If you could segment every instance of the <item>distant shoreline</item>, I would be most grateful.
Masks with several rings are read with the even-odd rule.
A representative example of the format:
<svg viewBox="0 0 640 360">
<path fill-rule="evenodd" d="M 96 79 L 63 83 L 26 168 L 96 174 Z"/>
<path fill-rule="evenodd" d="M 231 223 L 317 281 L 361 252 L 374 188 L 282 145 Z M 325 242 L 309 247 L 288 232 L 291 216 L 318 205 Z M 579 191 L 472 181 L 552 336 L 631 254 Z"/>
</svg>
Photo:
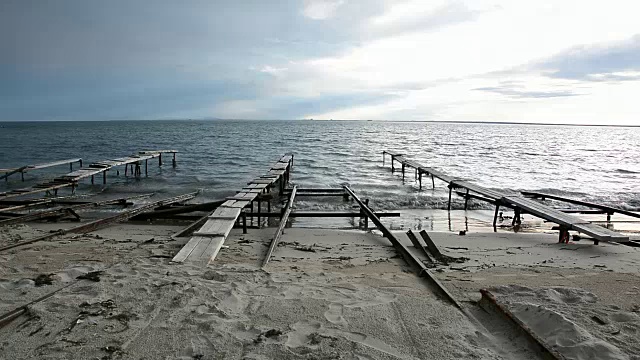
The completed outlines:
<svg viewBox="0 0 640 360">
<path fill-rule="evenodd" d="M 332 119 L 328 120 L 310 119 L 219 119 L 214 119 L 122 119 L 100 120 L 1 120 L 0 124 L 7 123 L 42 123 L 46 122 L 50 123 L 65 122 L 122 122 L 145 121 L 181 121 L 214 122 L 219 121 L 223 122 L 244 121 L 254 122 L 259 121 L 275 121 L 298 122 L 376 122 L 399 123 L 419 123 L 442 124 L 464 124 L 497 125 L 516 125 L 539 126 L 561 126 L 584 127 L 603 127 L 626 128 L 640 128 L 640 125 L 595 124 L 581 124 L 561 123 L 557 124 L 547 123 L 506 122 L 492 121 L 447 121 L 413 120 L 372 120 L 366 119 L 360 120 L 346 119 L 342 120 Z"/>
</svg>

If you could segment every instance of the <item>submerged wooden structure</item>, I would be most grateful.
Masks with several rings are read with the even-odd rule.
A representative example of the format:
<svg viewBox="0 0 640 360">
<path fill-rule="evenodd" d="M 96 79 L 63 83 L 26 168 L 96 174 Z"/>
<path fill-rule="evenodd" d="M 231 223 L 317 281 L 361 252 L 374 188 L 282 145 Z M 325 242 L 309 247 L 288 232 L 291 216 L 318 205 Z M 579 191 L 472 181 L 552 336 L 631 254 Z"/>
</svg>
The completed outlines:
<svg viewBox="0 0 640 360">
<path fill-rule="evenodd" d="M 176 156 L 177 150 L 155 150 L 153 151 L 141 151 L 137 154 L 119 158 L 94 162 L 85 167 L 82 166 L 81 159 L 77 159 L 81 166 L 78 170 L 73 171 L 72 165 L 74 161 L 70 163 L 70 172 L 64 175 L 54 178 L 53 180 L 34 185 L 30 188 L 17 189 L 0 193 L 0 201 L 11 198 L 41 193 L 57 195 L 58 190 L 62 188 L 70 188 L 73 194 L 80 181 L 87 178 L 91 178 L 91 183 L 95 184 L 95 176 L 102 175 L 104 185 L 107 181 L 107 172 L 115 167 L 125 165 L 125 176 L 129 172 L 134 176 L 141 176 L 143 162 L 144 166 L 145 176 L 148 175 L 148 161 L 157 157 L 160 167 L 162 164 L 162 154 L 168 154 L 173 155 L 172 162 L 174 168 L 176 165 Z M 55 166 L 67 163 L 71 160 L 76 160 L 76 159 L 71 159 L 40 165 L 39 168 Z M 26 170 L 27 169 L 19 170 L 14 169 L 14 173 Z"/>
<path fill-rule="evenodd" d="M 489 202 L 495 206 L 495 211 L 493 225 L 495 229 L 499 211 L 501 206 L 513 209 L 515 214 L 513 224 L 520 223 L 522 214 L 527 213 L 559 225 L 559 241 L 568 243 L 569 237 L 569 231 L 572 230 L 589 235 L 597 245 L 598 241 L 619 242 L 629 242 L 629 237 L 610 230 L 601 226 L 593 224 L 588 221 L 552 208 L 518 193 L 511 193 L 485 188 L 464 179 L 456 179 L 436 170 L 422 165 L 412 160 L 408 160 L 400 153 L 385 151 L 383 153 L 383 162 L 387 154 L 391 157 L 392 171 L 395 172 L 395 161 L 400 162 L 404 179 L 406 168 L 413 168 L 416 172 L 416 177 L 420 182 L 421 188 L 421 174 L 427 174 L 446 182 L 449 189 L 448 211 L 451 209 L 452 193 L 455 189 L 463 190 L 459 194 L 465 198 L 465 210 L 467 207 L 469 198 Z M 608 211 L 613 211 L 615 208 L 607 207 Z M 621 212 L 619 208 L 615 212 Z"/>
</svg>

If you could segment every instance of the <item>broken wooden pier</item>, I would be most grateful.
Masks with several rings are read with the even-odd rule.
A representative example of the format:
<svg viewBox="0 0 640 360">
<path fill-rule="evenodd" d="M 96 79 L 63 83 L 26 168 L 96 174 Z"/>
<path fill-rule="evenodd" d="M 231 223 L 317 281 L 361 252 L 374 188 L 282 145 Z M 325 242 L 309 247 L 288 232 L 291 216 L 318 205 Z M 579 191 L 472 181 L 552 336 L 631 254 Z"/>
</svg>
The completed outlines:
<svg viewBox="0 0 640 360">
<path fill-rule="evenodd" d="M 394 162 L 400 163 L 404 179 L 406 168 L 413 168 L 416 172 L 416 178 L 421 182 L 421 174 L 428 174 L 447 183 L 449 190 L 448 210 L 451 209 L 452 191 L 460 188 L 463 192 L 456 192 L 465 198 L 465 210 L 466 210 L 469 198 L 489 202 L 495 206 L 495 211 L 493 225 L 495 231 L 499 211 L 501 206 L 513 209 L 515 214 L 513 221 L 514 225 L 520 223 L 521 214 L 527 213 L 559 225 L 559 238 L 561 242 L 569 242 L 569 229 L 591 236 L 596 244 L 600 241 L 617 242 L 629 242 L 629 237 L 610 230 L 577 217 L 552 208 L 532 199 L 525 197 L 518 193 L 511 193 L 485 188 L 464 179 L 456 179 L 436 170 L 422 165 L 414 161 L 406 159 L 403 154 L 383 150 L 383 162 L 387 154 L 391 157 L 392 172 L 396 170 Z M 622 210 L 604 206 L 600 206 L 600 210 L 605 208 L 609 211 L 620 212 Z M 530 195 L 537 195 L 534 193 L 523 193 Z M 536 197 L 545 197 L 540 194 Z M 548 194 L 546 198 L 552 198 Z"/>
<path fill-rule="evenodd" d="M 58 189 L 70 187 L 73 194 L 80 180 L 90 178 L 93 185 L 97 176 L 102 175 L 103 184 L 107 184 L 107 173 L 115 167 L 125 165 L 125 175 L 130 174 L 137 177 L 142 175 L 142 167 L 144 164 L 144 172 L 146 177 L 148 174 L 148 161 L 157 157 L 159 166 L 163 165 L 162 158 L 163 153 L 172 155 L 172 166 L 176 167 L 176 156 L 177 150 L 157 150 L 153 151 L 141 151 L 137 154 L 119 158 L 94 162 L 85 167 L 81 167 L 74 171 L 72 167 L 73 161 L 70 165 L 70 173 L 54 178 L 53 180 L 34 185 L 30 188 L 18 189 L 0 193 L 0 201 L 6 199 L 40 193 L 57 196 Z M 69 160 L 61 161 L 41 165 L 39 166 L 51 167 L 69 162 Z M 77 159 L 79 163 L 83 160 Z"/>
</svg>

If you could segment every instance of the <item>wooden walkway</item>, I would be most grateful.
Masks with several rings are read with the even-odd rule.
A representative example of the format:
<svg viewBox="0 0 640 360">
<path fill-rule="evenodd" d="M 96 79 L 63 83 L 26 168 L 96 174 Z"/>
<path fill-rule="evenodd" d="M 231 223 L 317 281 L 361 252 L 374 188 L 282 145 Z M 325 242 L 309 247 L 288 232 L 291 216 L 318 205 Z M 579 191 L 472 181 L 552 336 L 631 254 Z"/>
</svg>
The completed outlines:
<svg viewBox="0 0 640 360">
<path fill-rule="evenodd" d="M 213 261 L 240 215 L 243 214 L 243 221 L 247 221 L 243 211 L 244 207 L 252 206 L 255 200 L 259 201 L 262 194 L 270 192 L 272 188 L 278 185 L 281 194 L 289 180 L 291 169 L 293 165 L 293 155 L 287 154 L 280 158 L 267 173 L 252 180 L 235 195 L 227 198 L 225 202 L 208 216 L 206 223 L 197 231 L 193 235 L 189 241 L 171 261 L 181 263 L 191 263 L 205 266 Z"/>
<path fill-rule="evenodd" d="M 388 154 L 392 159 L 392 171 L 395 171 L 394 161 L 400 162 L 404 176 L 406 166 L 416 169 L 417 173 L 432 171 L 430 174 L 448 183 L 449 193 L 448 209 L 451 209 L 451 197 L 453 189 L 462 189 L 466 192 L 462 194 L 465 198 L 465 211 L 470 198 L 486 201 L 496 205 L 493 225 L 495 229 L 500 206 L 504 206 L 514 209 L 515 213 L 513 224 L 519 223 L 521 214 L 526 213 L 560 225 L 560 240 L 564 242 L 568 241 L 569 230 L 577 231 L 591 236 L 596 243 L 600 241 L 617 242 L 629 242 L 629 237 L 615 232 L 601 226 L 595 225 L 585 220 L 552 208 L 531 199 L 515 194 L 508 194 L 504 192 L 485 188 L 468 181 L 455 179 L 433 169 L 423 166 L 417 162 L 405 159 L 403 155 L 383 150 L 383 157 Z"/>
<path fill-rule="evenodd" d="M 93 185 L 95 176 L 102 174 L 103 180 L 103 184 L 106 184 L 108 171 L 117 166 L 125 165 L 125 176 L 130 169 L 131 175 L 140 176 L 142 163 L 144 161 L 145 176 L 148 172 L 148 160 L 158 158 L 159 160 L 159 165 L 162 165 L 162 154 L 173 154 L 172 165 L 176 167 L 176 156 L 177 150 L 157 150 L 155 151 L 142 151 L 137 154 L 121 158 L 105 160 L 92 163 L 87 167 L 82 167 L 65 175 L 55 178 L 51 181 L 46 182 L 35 185 L 30 188 L 18 189 L 0 193 L 0 200 L 40 193 L 44 192 L 56 195 L 59 189 L 70 187 L 73 194 L 74 193 L 79 181 L 90 177 Z M 50 166 L 60 165 L 60 161 L 55 163 Z"/>
<path fill-rule="evenodd" d="M 24 174 L 30 171 L 47 168 L 63 165 L 69 164 L 70 171 L 73 171 L 73 164 L 78 162 L 81 168 L 82 166 L 82 158 L 75 158 L 73 159 L 69 159 L 51 162 L 42 164 L 34 165 L 26 165 L 21 167 L 8 169 L 0 169 L 0 173 L 5 173 L 2 175 L 0 175 L 0 179 L 5 179 L 5 181 L 8 181 L 9 176 L 20 173 L 22 181 L 24 181 Z"/>
</svg>

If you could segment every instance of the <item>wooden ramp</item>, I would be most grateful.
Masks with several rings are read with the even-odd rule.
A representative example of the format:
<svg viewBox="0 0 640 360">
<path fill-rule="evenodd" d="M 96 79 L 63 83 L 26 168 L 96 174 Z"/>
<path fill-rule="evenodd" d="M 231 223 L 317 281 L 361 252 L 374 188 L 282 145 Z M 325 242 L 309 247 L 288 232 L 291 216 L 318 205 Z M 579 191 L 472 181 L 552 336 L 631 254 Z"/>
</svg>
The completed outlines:
<svg viewBox="0 0 640 360">
<path fill-rule="evenodd" d="M 428 169 L 435 171 L 438 175 L 430 174 L 448 183 L 449 193 L 448 210 L 451 208 L 452 189 L 465 189 L 465 211 L 468 199 L 472 198 L 489 202 L 496 206 L 493 225 L 495 229 L 500 206 L 504 206 L 514 209 L 515 213 L 513 224 L 519 223 L 521 214 L 526 213 L 560 225 L 560 241 L 568 241 L 569 230 L 577 231 L 591 236 L 595 241 L 622 242 L 629 242 L 629 237 L 615 232 L 601 226 L 592 224 L 588 221 L 552 208 L 541 203 L 516 194 L 512 195 L 504 192 L 485 188 L 469 181 L 452 178 L 437 171 L 423 166 L 417 162 L 405 159 L 403 155 L 395 152 L 383 151 L 383 157 L 388 154 L 392 159 L 392 172 L 394 168 L 393 161 L 398 161 L 402 166 L 403 178 L 406 167 L 414 168 L 419 173 L 423 168 L 426 174 Z M 537 194 L 540 198 L 543 194 Z M 474 195 L 469 193 L 479 194 Z"/>
<path fill-rule="evenodd" d="M 289 179 L 289 175 L 293 162 L 293 155 L 283 155 L 271 168 L 267 173 L 251 181 L 235 195 L 229 198 L 209 216 L 205 224 L 197 231 L 193 235 L 189 241 L 171 261 L 181 263 L 190 263 L 205 266 L 214 260 L 244 208 L 250 205 L 263 193 L 269 192 L 272 187 L 279 183 L 281 193 Z"/>
<path fill-rule="evenodd" d="M 92 163 L 87 167 L 82 167 L 65 175 L 55 178 L 51 181 L 46 182 L 35 185 L 30 188 L 18 189 L 0 193 L 0 200 L 44 192 L 57 194 L 57 191 L 62 188 L 71 187 L 72 193 L 75 192 L 78 182 L 83 179 L 91 177 L 91 182 L 94 183 L 94 177 L 102 173 L 103 179 L 103 184 L 106 184 L 106 176 L 108 171 L 117 166 L 125 165 L 125 176 L 130 166 L 131 170 L 131 174 L 137 176 L 141 175 L 141 167 L 143 160 L 145 165 L 145 175 L 147 172 L 148 160 L 156 158 L 159 158 L 159 164 L 162 165 L 162 153 L 173 154 L 173 166 L 176 167 L 176 156 L 177 150 L 157 150 L 155 151 L 142 151 L 137 154 L 126 157 L 115 159 L 100 161 Z M 68 159 L 63 161 L 40 165 L 39 168 L 59 165 L 68 162 Z"/>
</svg>

